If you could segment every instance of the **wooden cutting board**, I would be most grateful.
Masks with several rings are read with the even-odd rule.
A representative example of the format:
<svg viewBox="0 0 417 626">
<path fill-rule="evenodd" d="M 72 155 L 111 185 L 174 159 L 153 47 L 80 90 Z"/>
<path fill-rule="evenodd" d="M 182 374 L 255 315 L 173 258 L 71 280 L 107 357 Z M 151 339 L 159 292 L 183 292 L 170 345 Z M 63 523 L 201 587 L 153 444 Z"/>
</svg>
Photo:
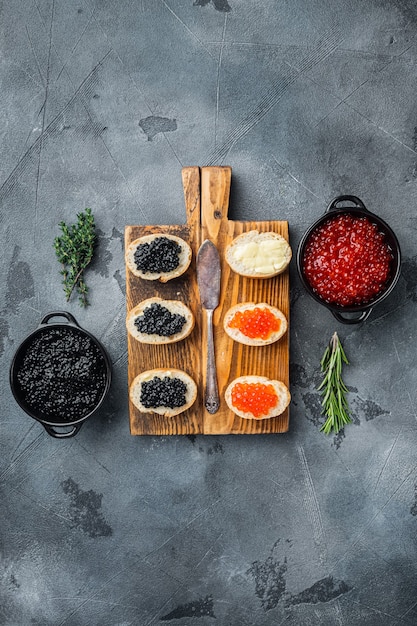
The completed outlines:
<svg viewBox="0 0 417 626">
<path fill-rule="evenodd" d="M 194 378 L 198 388 L 197 400 L 191 408 L 178 416 L 167 418 L 151 413 L 140 413 L 129 400 L 130 431 L 132 435 L 252 434 L 287 432 L 289 427 L 289 409 L 277 417 L 258 421 L 241 419 L 229 410 L 224 399 L 224 391 L 231 380 L 242 375 L 261 375 L 283 381 L 289 388 L 289 331 L 277 342 L 268 346 L 256 347 L 239 344 L 228 337 L 223 328 L 224 313 L 237 302 L 265 302 L 280 308 L 289 321 L 289 270 L 271 279 L 251 279 L 239 276 L 230 269 L 224 258 L 225 247 L 239 234 L 255 229 L 261 232 L 274 231 L 289 240 L 288 221 L 234 221 L 227 219 L 232 172 L 230 167 L 185 167 L 182 172 L 187 221 L 182 225 L 139 225 L 125 226 L 125 245 L 146 234 L 167 233 L 179 236 L 189 243 L 194 254 L 191 265 L 183 276 L 163 284 L 158 281 L 147 281 L 134 276 L 126 266 L 126 291 L 127 313 L 143 299 L 155 296 L 184 301 L 195 315 L 195 326 L 190 336 L 180 342 L 161 346 L 141 344 L 128 334 L 128 386 L 141 371 L 163 367 L 182 369 Z M 205 375 L 206 343 L 205 313 L 201 310 L 196 275 L 196 257 L 200 244 L 206 239 L 212 240 L 219 250 L 222 270 L 220 303 L 214 314 L 214 336 L 218 382 L 221 402 L 219 411 L 214 416 L 207 412 L 203 404 Z"/>
</svg>

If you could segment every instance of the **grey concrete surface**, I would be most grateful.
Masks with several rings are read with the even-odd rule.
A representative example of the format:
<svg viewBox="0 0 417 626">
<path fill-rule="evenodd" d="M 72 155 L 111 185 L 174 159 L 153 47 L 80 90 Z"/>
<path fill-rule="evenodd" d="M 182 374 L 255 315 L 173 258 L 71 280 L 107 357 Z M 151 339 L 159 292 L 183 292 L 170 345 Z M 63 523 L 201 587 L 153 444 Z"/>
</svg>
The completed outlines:
<svg viewBox="0 0 417 626">
<path fill-rule="evenodd" d="M 416 108 L 417 4 L 411 0 L 25 0 L 0 3 L 1 31 L 1 283 L 0 300 L 1 408 L 1 586 L 0 623 L 9 626 L 148 626 L 158 624 L 244 626 L 397 626 L 417 624 L 416 306 L 417 302 L 417 112 Z M 236 219 L 288 219 L 294 251 L 304 231 L 338 194 L 354 194 L 390 224 L 400 240 L 403 256 L 402 275 L 393 293 L 359 326 L 344 326 L 306 294 L 291 263 L 291 429 L 286 435 L 211 437 L 131 437 L 128 424 L 123 235 L 125 224 L 183 223 L 185 216 L 181 178 L 182 165 L 232 165 L 233 172 L 230 214 Z M 80 325 L 100 338 L 112 358 L 114 378 L 107 402 L 72 439 L 57 441 L 21 410 L 12 397 L 7 374 L 16 347 L 48 311 L 59 309 L 73 313 Z M 60 221 L 74 222 L 76 213 L 89 206 L 95 214 L 99 243 L 96 259 L 87 276 L 92 304 L 85 311 L 73 300 L 66 304 L 52 244 Z M 336 437 L 320 433 L 319 360 L 333 332 L 337 330 L 351 362 L 344 372 L 354 422 Z"/>
</svg>

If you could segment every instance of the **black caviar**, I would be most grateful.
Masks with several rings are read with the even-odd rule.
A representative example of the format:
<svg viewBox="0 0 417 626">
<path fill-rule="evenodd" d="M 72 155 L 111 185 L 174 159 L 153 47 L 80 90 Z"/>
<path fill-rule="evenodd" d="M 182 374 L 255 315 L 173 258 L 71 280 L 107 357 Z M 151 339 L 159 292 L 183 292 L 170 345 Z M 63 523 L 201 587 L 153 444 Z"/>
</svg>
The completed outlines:
<svg viewBox="0 0 417 626">
<path fill-rule="evenodd" d="M 134 259 L 137 269 L 145 273 L 165 273 L 173 271 L 179 266 L 180 262 L 179 256 L 181 251 L 181 246 L 175 241 L 163 236 L 156 238 L 149 243 L 143 243 L 138 245 L 134 253 Z"/>
<path fill-rule="evenodd" d="M 139 332 L 147 334 L 156 334 L 165 337 L 169 337 L 181 332 L 183 327 L 186 322 L 186 318 L 180 314 L 171 312 L 165 307 L 158 303 L 153 303 L 145 309 L 142 314 L 135 319 L 134 324 Z"/>
<path fill-rule="evenodd" d="M 183 381 L 177 378 L 171 378 L 167 376 L 163 378 L 155 377 L 149 381 L 142 382 L 140 401 L 147 408 L 155 408 L 159 407 L 176 408 L 180 407 L 186 404 L 186 396 L 187 386 Z"/>
<path fill-rule="evenodd" d="M 40 418 L 56 423 L 71 422 L 82 418 L 89 414 L 99 403 L 106 388 L 107 370 L 103 354 L 91 338 L 74 328 L 47 328 L 32 340 L 28 345 L 17 370 L 16 376 L 23 399 L 29 410 Z"/>
</svg>

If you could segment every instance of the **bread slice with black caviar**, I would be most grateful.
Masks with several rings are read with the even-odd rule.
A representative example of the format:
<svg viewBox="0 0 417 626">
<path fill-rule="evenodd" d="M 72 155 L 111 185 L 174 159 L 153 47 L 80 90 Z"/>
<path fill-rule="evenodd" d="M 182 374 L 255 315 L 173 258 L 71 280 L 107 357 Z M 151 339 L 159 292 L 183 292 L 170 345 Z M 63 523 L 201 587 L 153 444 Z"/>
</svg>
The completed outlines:
<svg viewBox="0 0 417 626">
<path fill-rule="evenodd" d="M 126 264 L 129 269 L 134 275 L 143 279 L 152 281 L 157 280 L 164 283 L 180 276 L 187 270 L 191 262 L 192 256 L 192 250 L 188 243 L 180 237 L 169 234 L 160 233 L 158 234 L 144 235 L 130 243 L 126 250 L 125 256 Z"/>
<path fill-rule="evenodd" d="M 126 327 L 131 336 L 141 343 L 158 345 L 161 344 L 174 343 L 182 340 L 189 336 L 193 329 L 195 324 L 194 316 L 191 310 L 182 302 L 178 300 L 167 300 L 156 296 L 142 301 L 127 314 L 126 321 Z"/>
<path fill-rule="evenodd" d="M 130 387 L 129 394 L 130 399 L 139 411 L 143 413 L 155 413 L 163 416 L 170 417 L 177 415 L 185 411 L 192 406 L 196 399 L 197 395 L 197 386 L 194 380 L 185 372 L 181 370 L 172 368 L 159 368 L 145 371 L 136 376 Z"/>
</svg>

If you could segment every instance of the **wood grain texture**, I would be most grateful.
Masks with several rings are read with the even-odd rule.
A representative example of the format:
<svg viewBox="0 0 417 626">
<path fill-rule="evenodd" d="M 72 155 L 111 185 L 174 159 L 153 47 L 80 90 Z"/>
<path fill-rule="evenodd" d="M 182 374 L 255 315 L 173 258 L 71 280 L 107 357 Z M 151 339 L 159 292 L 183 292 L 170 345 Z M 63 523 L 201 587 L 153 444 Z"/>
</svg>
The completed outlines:
<svg viewBox="0 0 417 626">
<path fill-rule="evenodd" d="M 256 229 L 260 232 L 274 231 L 289 240 L 288 221 L 232 221 L 227 218 L 232 171 L 230 167 L 186 167 L 182 171 L 187 224 L 179 225 L 125 226 L 125 246 L 145 234 L 168 233 L 181 237 L 190 244 L 193 254 L 191 265 L 184 275 L 165 284 L 155 281 L 148 281 L 135 277 L 126 267 L 126 295 L 127 313 L 142 300 L 153 296 L 181 300 L 189 306 L 195 316 L 195 326 L 190 336 L 181 342 L 160 346 L 141 344 L 128 334 L 128 386 L 141 371 L 161 367 L 175 367 L 185 371 L 194 378 L 198 388 L 198 396 L 194 406 L 174 418 L 166 418 L 150 413 L 140 413 L 129 400 L 130 431 L 132 435 L 220 434 L 254 434 L 287 432 L 289 427 L 289 408 L 280 416 L 260 421 L 240 419 L 229 410 L 224 399 L 224 392 L 228 384 L 237 376 L 253 374 L 281 380 L 289 387 L 289 330 L 277 343 L 260 347 L 247 346 L 234 342 L 223 330 L 224 313 L 233 305 L 240 302 L 266 302 L 280 308 L 289 320 L 289 271 L 271 279 L 250 279 L 238 275 L 230 269 L 224 258 L 224 249 L 237 235 Z M 206 353 L 206 333 L 205 318 L 200 306 L 195 267 L 195 260 L 200 245 L 205 238 L 211 239 L 220 252 L 222 270 L 220 303 L 213 316 L 217 373 L 221 404 L 218 412 L 212 415 L 203 407 Z"/>
</svg>

